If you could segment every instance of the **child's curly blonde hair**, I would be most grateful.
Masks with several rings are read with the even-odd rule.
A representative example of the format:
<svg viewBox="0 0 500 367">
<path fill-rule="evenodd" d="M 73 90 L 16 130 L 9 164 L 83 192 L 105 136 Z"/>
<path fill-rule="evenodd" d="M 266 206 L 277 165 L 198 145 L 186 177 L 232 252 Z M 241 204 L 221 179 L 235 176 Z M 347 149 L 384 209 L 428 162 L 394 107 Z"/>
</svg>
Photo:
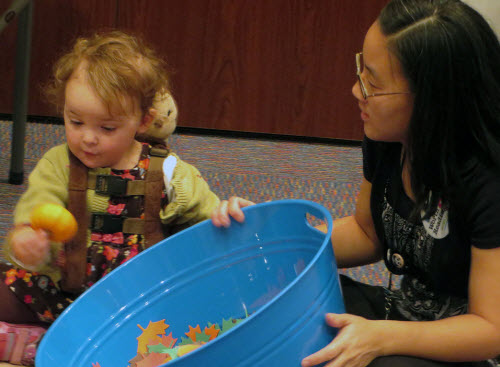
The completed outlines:
<svg viewBox="0 0 500 367">
<path fill-rule="evenodd" d="M 153 106 L 155 94 L 169 92 L 169 79 L 167 74 L 165 62 L 157 56 L 155 52 L 147 46 L 138 38 L 120 31 L 113 31 L 106 33 L 98 33 L 88 38 L 78 38 L 72 50 L 61 57 L 55 64 L 53 70 L 53 77 L 47 86 L 45 93 L 50 102 L 55 104 L 59 112 L 63 111 L 64 105 L 66 84 L 76 69 L 82 62 L 86 62 L 86 71 L 89 83 L 95 92 L 109 108 L 118 107 L 125 111 L 123 96 L 131 97 L 138 101 L 143 115 Z"/>
</svg>

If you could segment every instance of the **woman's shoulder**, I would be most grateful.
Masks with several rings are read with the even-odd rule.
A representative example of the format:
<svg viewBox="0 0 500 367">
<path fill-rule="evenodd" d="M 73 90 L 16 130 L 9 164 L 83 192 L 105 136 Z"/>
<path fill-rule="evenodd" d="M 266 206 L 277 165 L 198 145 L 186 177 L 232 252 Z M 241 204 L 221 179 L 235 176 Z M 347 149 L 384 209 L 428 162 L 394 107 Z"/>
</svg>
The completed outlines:
<svg viewBox="0 0 500 367">
<path fill-rule="evenodd" d="M 470 194 L 474 195 L 483 194 L 496 194 L 500 199 L 500 167 L 496 167 L 490 164 L 486 164 L 477 160 L 476 162 L 464 165 L 464 170 L 462 174 L 463 183 L 462 186 L 462 190 L 464 195 Z"/>
<path fill-rule="evenodd" d="M 462 184 L 456 194 L 457 206 L 459 214 L 464 220 L 464 225 L 470 233 L 471 243 L 480 248 L 486 248 L 497 247 L 500 242 L 500 216 L 497 215 L 500 211 L 500 169 L 492 166 L 481 163 L 476 163 L 465 171 Z"/>
<path fill-rule="evenodd" d="M 500 212 L 500 168 L 485 164 L 480 162 L 476 162 L 465 169 L 462 178 L 462 182 L 457 191 L 456 196 L 458 200 L 462 202 L 461 206 L 465 209 L 465 212 L 474 215 L 484 212 L 496 213 Z"/>
</svg>

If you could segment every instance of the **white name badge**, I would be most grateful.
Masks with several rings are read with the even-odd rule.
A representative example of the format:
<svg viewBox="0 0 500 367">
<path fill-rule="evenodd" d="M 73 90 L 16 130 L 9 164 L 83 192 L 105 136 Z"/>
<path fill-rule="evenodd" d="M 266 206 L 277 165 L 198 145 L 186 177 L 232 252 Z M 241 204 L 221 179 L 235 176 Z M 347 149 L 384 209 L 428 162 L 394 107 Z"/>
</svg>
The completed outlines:
<svg viewBox="0 0 500 367">
<path fill-rule="evenodd" d="M 443 206 L 441 201 L 439 201 L 436 212 L 429 218 L 422 221 L 424 227 L 427 233 L 432 237 L 436 239 L 441 239 L 445 237 L 449 234 L 448 208 Z M 424 217 L 424 211 L 420 214 Z"/>
</svg>

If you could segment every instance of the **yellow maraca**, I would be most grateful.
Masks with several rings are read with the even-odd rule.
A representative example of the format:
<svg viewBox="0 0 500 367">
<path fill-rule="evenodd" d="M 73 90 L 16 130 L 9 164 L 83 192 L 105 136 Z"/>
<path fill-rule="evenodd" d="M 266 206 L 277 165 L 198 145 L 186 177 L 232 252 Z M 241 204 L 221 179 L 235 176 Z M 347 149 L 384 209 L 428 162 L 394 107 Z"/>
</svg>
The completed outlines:
<svg viewBox="0 0 500 367">
<path fill-rule="evenodd" d="M 31 213 L 31 227 L 34 229 L 42 229 L 48 231 L 50 240 L 57 242 L 63 242 L 69 240 L 76 234 L 78 227 L 77 223 L 73 215 L 65 208 L 60 205 L 52 203 L 44 203 L 36 206 Z"/>
</svg>

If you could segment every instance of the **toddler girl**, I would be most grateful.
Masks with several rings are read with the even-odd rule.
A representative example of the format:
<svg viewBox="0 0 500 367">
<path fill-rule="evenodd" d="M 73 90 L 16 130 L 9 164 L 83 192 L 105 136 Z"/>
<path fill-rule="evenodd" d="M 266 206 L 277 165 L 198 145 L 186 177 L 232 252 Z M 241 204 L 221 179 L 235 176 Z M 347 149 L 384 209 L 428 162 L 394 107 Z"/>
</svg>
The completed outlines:
<svg viewBox="0 0 500 367">
<path fill-rule="evenodd" d="M 155 97 L 169 93 L 167 77 L 163 62 L 137 38 L 117 31 L 78 39 L 72 50 L 55 64 L 53 81 L 48 89 L 48 95 L 63 112 L 67 142 L 48 150 L 30 174 L 28 187 L 15 208 L 14 227 L 6 244 L 5 253 L 11 264 L 0 264 L 0 333 L 16 335 L 22 330 L 34 330 L 20 323 L 51 323 L 80 294 L 105 275 L 146 248 L 171 234 L 208 218 L 220 201 L 209 188 L 197 169 L 166 149 L 155 147 L 136 139 L 145 134 L 158 113 L 154 104 Z M 56 203 L 68 208 L 76 217 L 79 227 L 76 236 L 64 245 L 49 240 L 48 233 L 41 229 L 35 230 L 30 227 L 30 215 L 34 207 L 42 203 Z M 10 346 L 0 343 L 0 360 L 28 364 L 33 362 L 33 347 L 29 356 L 14 351 L 29 350 L 19 343 L 37 343 L 33 338 L 18 338 Z"/>
</svg>

